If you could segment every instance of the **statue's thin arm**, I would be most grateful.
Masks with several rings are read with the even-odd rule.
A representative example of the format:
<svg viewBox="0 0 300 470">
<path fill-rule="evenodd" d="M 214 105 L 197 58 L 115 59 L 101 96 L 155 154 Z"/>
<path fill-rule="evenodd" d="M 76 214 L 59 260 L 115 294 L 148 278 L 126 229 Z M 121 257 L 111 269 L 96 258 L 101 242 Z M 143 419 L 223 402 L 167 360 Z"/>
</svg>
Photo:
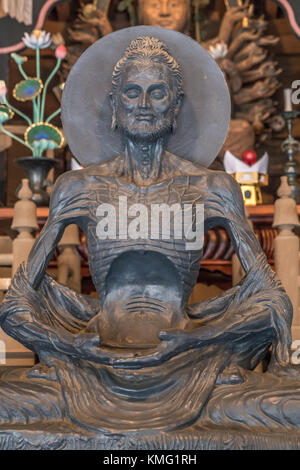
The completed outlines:
<svg viewBox="0 0 300 470">
<path fill-rule="evenodd" d="M 68 178 L 63 175 L 56 182 L 51 198 L 48 220 L 33 247 L 28 257 L 27 270 L 28 281 L 34 289 L 38 288 L 47 268 L 49 262 L 58 243 L 62 236 L 66 226 L 70 224 L 74 219 L 74 214 L 68 214 L 67 203 L 66 201 L 70 201 L 69 187 Z"/>
<path fill-rule="evenodd" d="M 27 270 L 28 281 L 34 289 L 38 288 L 47 268 L 49 262 L 58 243 L 62 236 L 66 225 L 65 221 L 56 222 L 54 217 L 54 221 L 50 220 L 45 226 L 44 230 L 36 241 L 28 257 Z"/>
<path fill-rule="evenodd" d="M 283 304 L 289 305 L 286 295 L 283 290 L 279 290 L 279 281 L 275 276 L 267 262 L 265 255 L 256 237 L 245 216 L 243 201 L 240 189 L 233 179 L 228 177 L 222 176 L 221 180 L 216 182 L 216 186 L 222 187 L 222 199 L 216 205 L 217 209 L 221 202 L 225 208 L 225 212 L 224 217 L 220 217 L 218 211 L 212 212 L 212 217 L 208 224 L 210 228 L 216 225 L 222 225 L 226 229 L 233 244 L 237 255 L 247 275 L 255 267 L 255 275 L 259 286 L 259 279 L 261 283 L 261 288 L 273 290 L 274 294 L 278 294 Z M 209 310 L 208 314 L 213 318 L 222 317 L 222 308 L 224 299 L 224 311 L 227 311 L 225 306 L 230 304 L 237 292 L 235 288 L 227 291 L 208 302 L 202 302 L 189 306 L 190 312 L 197 318 L 206 317 L 206 310 Z M 267 306 L 260 314 L 264 314 L 266 328 L 271 328 L 271 322 L 269 309 Z M 287 318 L 292 311 L 282 312 L 280 308 L 275 313 L 281 317 L 284 317 L 283 322 L 286 323 L 285 315 Z M 247 321 L 253 321 L 254 331 L 257 318 L 254 316 Z M 230 326 L 230 320 L 227 319 L 226 327 Z M 215 312 L 220 312 L 220 315 L 216 315 Z M 233 324 L 237 321 L 233 318 Z"/>
</svg>

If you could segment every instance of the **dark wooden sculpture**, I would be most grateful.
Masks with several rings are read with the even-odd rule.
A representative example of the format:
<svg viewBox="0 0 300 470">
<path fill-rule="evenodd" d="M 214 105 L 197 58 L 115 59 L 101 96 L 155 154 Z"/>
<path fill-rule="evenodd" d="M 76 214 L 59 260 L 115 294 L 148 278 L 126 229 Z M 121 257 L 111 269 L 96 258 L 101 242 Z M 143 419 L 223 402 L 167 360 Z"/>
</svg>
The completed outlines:
<svg viewBox="0 0 300 470">
<path fill-rule="evenodd" d="M 185 35 L 160 28 L 138 27 L 120 31 L 98 41 L 84 53 L 71 72 L 63 94 L 63 115 L 64 131 L 73 152 L 86 168 L 65 173 L 58 179 L 52 194 L 49 219 L 32 250 L 27 264 L 20 267 L 1 306 L 0 324 L 3 329 L 37 354 L 40 361 L 34 368 L 2 374 L 0 382 L 0 448 L 177 448 L 300 448 L 300 381 L 298 368 L 288 365 L 290 340 L 291 304 L 281 285 L 272 272 L 253 232 L 246 221 L 241 193 L 237 183 L 227 174 L 206 169 L 225 139 L 230 114 L 229 96 L 222 73 L 204 49 Z M 154 204 L 204 206 L 204 229 L 222 225 L 229 234 L 246 274 L 240 284 L 217 297 L 189 306 L 187 301 L 197 278 L 202 249 L 200 245 L 192 249 L 173 229 L 168 239 L 162 229 L 148 237 L 144 232 L 134 239 L 123 231 L 109 237 L 99 232 L 99 206 L 116 213 L 121 221 L 120 199 L 150 210 Z M 86 235 L 91 274 L 100 300 L 84 296 L 58 284 L 44 272 L 66 225 L 77 223 Z M 251 372 L 272 348 L 268 372 L 262 374 Z"/>
<path fill-rule="evenodd" d="M 241 120 L 249 123 L 255 132 L 256 136 L 256 144 L 263 143 L 272 132 L 280 132 L 286 124 L 278 111 L 278 104 L 274 99 L 274 95 L 281 85 L 277 76 L 282 72 L 275 59 L 270 54 L 272 47 L 278 43 L 280 37 L 266 35 L 265 31 L 268 24 L 264 17 L 255 18 L 253 14 L 253 8 L 249 7 L 249 2 L 245 2 L 244 6 L 229 8 L 221 23 L 218 35 L 213 39 L 203 44 L 213 55 L 226 75 L 230 89 L 233 103 L 232 118 L 236 120 Z M 247 148 L 247 141 L 244 137 L 241 124 L 235 127 L 233 121 L 232 138 L 240 139 L 244 144 L 236 155 L 241 156 L 241 152 Z M 227 147 L 232 147 L 229 141 Z"/>
<path fill-rule="evenodd" d="M 80 2 L 81 6 L 77 17 L 67 31 L 68 39 L 67 55 L 65 60 L 62 65 L 62 79 L 66 80 L 69 72 L 80 56 L 88 46 L 92 44 L 100 38 L 112 32 L 112 28 L 107 16 L 110 3 L 110 0 L 97 0 L 89 3 Z"/>
</svg>

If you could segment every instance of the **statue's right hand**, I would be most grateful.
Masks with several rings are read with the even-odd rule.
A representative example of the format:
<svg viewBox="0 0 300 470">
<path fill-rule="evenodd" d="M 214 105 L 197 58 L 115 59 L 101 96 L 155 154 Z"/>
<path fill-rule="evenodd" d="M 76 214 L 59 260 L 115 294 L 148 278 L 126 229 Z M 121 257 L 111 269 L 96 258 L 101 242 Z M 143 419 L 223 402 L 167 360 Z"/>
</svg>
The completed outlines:
<svg viewBox="0 0 300 470">
<path fill-rule="evenodd" d="M 113 365 L 115 361 L 121 358 L 125 360 L 130 360 L 135 356 L 134 352 L 125 352 L 121 355 L 120 352 L 114 352 L 105 348 L 101 348 L 100 345 L 101 342 L 98 334 L 93 332 L 87 332 L 86 330 L 74 335 L 72 343 L 73 349 L 72 353 L 79 357 L 88 361 L 95 362 L 100 364 Z"/>
</svg>

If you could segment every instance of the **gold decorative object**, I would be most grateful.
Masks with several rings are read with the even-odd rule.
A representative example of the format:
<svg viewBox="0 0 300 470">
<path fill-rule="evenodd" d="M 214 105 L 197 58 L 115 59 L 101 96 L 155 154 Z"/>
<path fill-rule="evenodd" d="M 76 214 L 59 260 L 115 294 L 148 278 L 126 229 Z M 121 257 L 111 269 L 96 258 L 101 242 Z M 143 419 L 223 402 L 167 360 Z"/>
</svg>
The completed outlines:
<svg viewBox="0 0 300 470">
<path fill-rule="evenodd" d="M 267 186 L 269 181 L 267 171 L 269 158 L 266 152 L 259 161 L 253 160 L 251 165 L 245 162 L 246 158 L 242 161 L 234 156 L 230 151 L 226 151 L 224 158 L 224 165 L 225 171 L 233 176 L 240 185 L 243 196 L 244 202 L 246 206 L 253 206 L 262 204 L 261 186 Z M 248 152 L 244 152 L 245 158 Z"/>
</svg>

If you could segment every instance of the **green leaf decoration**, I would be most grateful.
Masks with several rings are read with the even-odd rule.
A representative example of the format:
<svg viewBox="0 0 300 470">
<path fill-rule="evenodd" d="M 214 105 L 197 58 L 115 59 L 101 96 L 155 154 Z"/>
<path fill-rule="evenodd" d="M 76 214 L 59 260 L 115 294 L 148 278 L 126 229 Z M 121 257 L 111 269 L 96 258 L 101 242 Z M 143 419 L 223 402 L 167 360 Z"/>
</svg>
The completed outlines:
<svg viewBox="0 0 300 470">
<path fill-rule="evenodd" d="M 5 122 L 9 120 L 14 116 L 14 112 L 8 107 L 6 105 L 0 104 L 0 125 L 1 125 Z"/>
<path fill-rule="evenodd" d="M 64 141 L 63 135 L 59 129 L 51 124 L 47 123 L 38 123 L 32 125 L 28 127 L 24 135 L 25 141 L 27 144 L 31 145 L 36 148 L 45 150 L 46 149 L 53 149 L 58 148 L 62 146 Z"/>
<path fill-rule="evenodd" d="M 41 155 L 45 150 L 52 149 L 56 149 L 59 147 L 56 142 L 55 142 L 52 140 L 41 139 L 43 140 L 35 141 L 33 142 L 32 147 L 37 150 L 37 154 Z"/>
<path fill-rule="evenodd" d="M 25 101 L 32 100 L 41 93 L 43 86 L 43 85 L 42 81 L 38 78 L 29 78 L 25 80 L 23 80 L 16 85 L 13 91 L 13 95 L 15 99 L 21 101 Z"/>
<path fill-rule="evenodd" d="M 22 56 L 16 53 L 11 53 L 10 55 L 13 60 L 18 64 L 16 65 L 20 65 L 24 63 L 25 62 L 27 62 L 28 58 L 27 56 Z"/>
</svg>

